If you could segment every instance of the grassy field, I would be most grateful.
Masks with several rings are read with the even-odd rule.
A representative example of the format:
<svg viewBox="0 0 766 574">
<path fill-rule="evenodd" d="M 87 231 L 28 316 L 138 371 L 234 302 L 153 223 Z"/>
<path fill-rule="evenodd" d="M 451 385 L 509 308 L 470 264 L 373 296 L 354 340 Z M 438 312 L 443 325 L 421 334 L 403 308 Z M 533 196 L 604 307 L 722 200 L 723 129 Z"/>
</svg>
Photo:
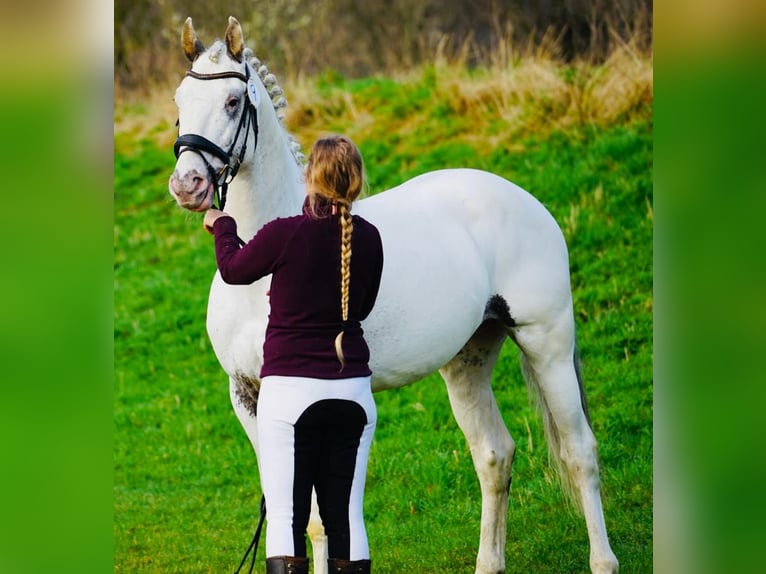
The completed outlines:
<svg viewBox="0 0 766 574">
<path fill-rule="evenodd" d="M 596 69 L 557 66 L 550 62 L 518 63 L 495 70 L 473 71 L 438 63 L 404 77 L 348 81 L 332 74 L 284 86 L 290 104 L 286 124 L 306 149 L 320 131 L 348 133 L 359 145 L 366 160 L 372 192 L 379 192 L 421 172 L 442 167 L 478 167 L 498 173 L 530 191 L 548 207 L 563 229 L 569 245 L 576 321 L 593 426 L 599 444 L 607 528 L 623 574 L 652 572 L 652 312 L 652 231 L 653 227 L 651 62 L 642 61 L 623 55 Z M 115 389 L 114 420 L 114 535 L 116 572 L 233 572 L 253 532 L 261 493 L 254 454 L 228 403 L 228 383 L 210 348 L 204 328 L 208 287 L 215 268 L 211 237 L 201 230 L 201 216 L 178 210 L 167 193 L 167 180 L 174 164 L 172 88 L 155 101 L 119 103 L 116 111 L 114 265 Z M 375 572 L 473 573 L 479 533 L 480 494 L 467 446 L 451 415 L 446 392 L 437 374 L 408 387 L 377 394 L 379 425 L 371 455 L 366 500 L 367 524 Z M 588 572 L 587 536 L 582 518 L 568 506 L 549 466 L 540 420 L 527 398 L 515 348 L 508 342 L 492 380 L 498 403 L 517 447 L 508 520 L 506 559 L 508 574 Z"/>
</svg>

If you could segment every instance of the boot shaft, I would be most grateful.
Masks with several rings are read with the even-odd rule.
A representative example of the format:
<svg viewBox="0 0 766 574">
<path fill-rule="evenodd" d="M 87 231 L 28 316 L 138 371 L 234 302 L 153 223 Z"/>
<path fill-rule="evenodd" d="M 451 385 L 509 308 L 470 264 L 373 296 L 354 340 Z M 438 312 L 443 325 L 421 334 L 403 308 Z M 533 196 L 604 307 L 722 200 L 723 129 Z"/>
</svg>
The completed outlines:
<svg viewBox="0 0 766 574">
<path fill-rule="evenodd" d="M 309 570 L 309 565 L 308 558 L 304 557 L 282 556 L 266 558 L 266 574 L 308 574 Z"/>
<path fill-rule="evenodd" d="M 369 559 L 352 561 L 337 559 L 328 559 L 328 574 L 370 574 L 371 570 L 371 562 Z"/>
</svg>

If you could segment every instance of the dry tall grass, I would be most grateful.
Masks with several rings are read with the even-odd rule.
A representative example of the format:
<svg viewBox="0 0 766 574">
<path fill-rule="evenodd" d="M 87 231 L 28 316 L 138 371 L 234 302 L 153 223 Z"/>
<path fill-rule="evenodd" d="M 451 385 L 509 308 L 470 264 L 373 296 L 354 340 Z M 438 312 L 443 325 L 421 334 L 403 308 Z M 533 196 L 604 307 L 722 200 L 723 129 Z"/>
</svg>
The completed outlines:
<svg viewBox="0 0 766 574">
<path fill-rule="evenodd" d="M 397 83 L 415 88 L 429 74 L 434 73 L 433 100 L 449 107 L 452 113 L 468 119 L 472 128 L 465 138 L 481 138 L 485 145 L 512 141 L 523 134 L 535 133 L 539 135 L 584 124 L 603 126 L 629 121 L 636 115 L 650 113 L 653 100 L 653 56 L 639 51 L 632 44 L 623 44 L 616 47 L 603 64 L 594 64 L 583 60 L 566 64 L 553 51 L 540 49 L 519 54 L 498 56 L 488 68 L 470 69 L 464 57 L 450 59 L 437 55 L 433 64 L 404 72 L 393 78 Z M 363 139 L 371 134 L 367 128 L 373 125 L 374 111 L 343 89 L 320 93 L 313 81 L 302 80 L 293 85 L 288 83 L 286 90 L 289 103 L 286 114 L 286 125 L 306 146 L 330 126 L 337 123 L 354 126 L 352 137 Z M 409 130 L 407 123 L 416 124 L 424 120 L 416 111 L 411 117 L 405 116 L 391 119 L 390 131 L 405 135 Z"/>
<path fill-rule="evenodd" d="M 653 102 L 653 55 L 638 49 L 635 43 L 618 43 L 603 64 L 583 60 L 566 63 L 558 56 L 555 39 L 549 41 L 521 50 L 507 43 L 496 49 L 490 58 L 491 64 L 483 68 L 472 68 L 468 65 L 470 45 L 449 58 L 446 50 L 439 50 L 431 63 L 398 73 L 392 79 L 404 87 L 418 85 L 428 73 L 433 75 L 433 99 L 448 105 L 453 112 L 469 119 L 474 128 L 470 131 L 492 146 L 493 140 L 508 142 L 525 133 L 543 133 L 582 124 L 605 125 L 629 121 L 634 114 L 647 112 Z M 343 89 L 320 92 L 316 78 L 279 78 L 289 103 L 284 124 L 305 146 L 336 122 L 355 126 L 352 136 L 363 140 L 374 120 L 374 111 Z M 146 95 L 115 90 L 115 142 L 117 151 L 128 151 L 132 144 L 142 139 L 149 139 L 161 147 L 170 148 L 176 135 L 174 125 L 177 112 L 172 99 L 176 83 L 155 87 Z M 422 121 L 418 116 L 397 118 L 401 123 Z M 490 124 L 496 127 L 492 130 L 484 129 Z M 498 118 L 503 127 L 498 131 Z M 183 77 L 180 71 L 176 81 Z"/>
<path fill-rule="evenodd" d="M 527 130 L 564 129 L 573 125 L 587 123 L 603 125 L 626 120 L 644 105 L 651 105 L 653 98 L 653 61 L 651 55 L 640 54 L 628 44 L 615 49 L 603 64 L 595 65 L 584 60 L 565 65 L 549 52 L 541 51 L 519 57 L 508 65 L 504 58 L 480 75 L 475 74 L 469 81 L 459 64 L 437 61 L 437 85 L 440 96 L 447 97 L 453 108 L 470 116 L 475 122 L 482 123 L 490 115 L 500 116 L 507 124 L 507 133 L 512 134 Z"/>
</svg>

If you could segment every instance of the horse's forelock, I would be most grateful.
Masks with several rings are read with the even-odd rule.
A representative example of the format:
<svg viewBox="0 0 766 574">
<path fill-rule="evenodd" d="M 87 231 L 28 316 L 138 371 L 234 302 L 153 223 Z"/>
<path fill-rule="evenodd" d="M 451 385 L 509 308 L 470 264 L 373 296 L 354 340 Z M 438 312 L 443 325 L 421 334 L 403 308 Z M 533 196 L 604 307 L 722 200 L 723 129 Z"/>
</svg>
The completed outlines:
<svg viewBox="0 0 766 574">
<path fill-rule="evenodd" d="M 214 63 L 219 63 L 221 58 L 222 54 L 225 54 L 226 46 L 218 39 L 211 47 L 207 52 L 207 56 L 210 61 Z"/>
</svg>

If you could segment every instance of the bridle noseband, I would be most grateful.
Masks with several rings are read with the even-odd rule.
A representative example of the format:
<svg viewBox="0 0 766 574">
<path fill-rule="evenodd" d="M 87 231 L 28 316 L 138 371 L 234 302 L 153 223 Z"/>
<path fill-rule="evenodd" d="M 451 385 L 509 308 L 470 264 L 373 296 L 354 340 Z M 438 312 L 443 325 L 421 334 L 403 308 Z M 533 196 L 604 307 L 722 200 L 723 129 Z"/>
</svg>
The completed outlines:
<svg viewBox="0 0 766 574">
<path fill-rule="evenodd" d="M 238 172 L 247 150 L 247 131 L 252 126 L 254 137 L 254 146 L 257 146 L 258 138 L 257 106 L 258 96 L 257 89 L 252 84 L 253 80 L 250 71 L 250 67 L 246 62 L 245 67 L 245 74 L 233 71 L 229 71 L 210 74 L 203 74 L 190 70 L 185 74 L 190 77 L 201 80 L 211 80 L 229 78 L 241 79 L 247 86 L 245 100 L 237 131 L 228 151 L 224 151 L 221 147 L 204 137 L 196 134 L 189 134 L 179 135 L 174 144 L 174 153 L 177 159 L 184 151 L 191 151 L 198 154 L 202 159 L 207 167 L 210 179 L 214 184 L 219 206 L 222 211 L 225 205 L 228 186 Z M 223 167 L 217 171 L 212 166 L 202 152 L 210 153 L 223 162 Z M 243 130 L 245 135 L 238 157 L 232 155 Z"/>
</svg>

